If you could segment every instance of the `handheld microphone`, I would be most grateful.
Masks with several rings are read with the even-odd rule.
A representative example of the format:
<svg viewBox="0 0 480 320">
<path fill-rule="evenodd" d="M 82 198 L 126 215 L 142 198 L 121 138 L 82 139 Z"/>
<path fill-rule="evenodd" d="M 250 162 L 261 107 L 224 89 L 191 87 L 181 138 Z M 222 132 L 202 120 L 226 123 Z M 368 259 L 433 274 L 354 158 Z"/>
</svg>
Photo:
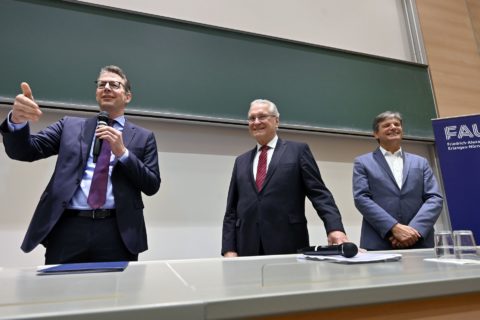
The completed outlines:
<svg viewBox="0 0 480 320">
<path fill-rule="evenodd" d="M 98 138 L 99 137 L 95 137 L 95 139 L 92 153 L 93 155 L 93 162 L 96 163 L 101 149 L 103 140 Z M 98 114 L 97 119 L 98 119 L 97 128 L 98 128 L 102 126 L 108 125 L 109 114 L 105 111 L 102 111 Z"/>
<path fill-rule="evenodd" d="M 346 242 L 338 245 L 320 246 L 313 246 L 304 248 L 297 251 L 306 255 L 341 255 L 347 258 L 354 257 L 358 252 L 358 247 L 354 243 Z"/>
</svg>

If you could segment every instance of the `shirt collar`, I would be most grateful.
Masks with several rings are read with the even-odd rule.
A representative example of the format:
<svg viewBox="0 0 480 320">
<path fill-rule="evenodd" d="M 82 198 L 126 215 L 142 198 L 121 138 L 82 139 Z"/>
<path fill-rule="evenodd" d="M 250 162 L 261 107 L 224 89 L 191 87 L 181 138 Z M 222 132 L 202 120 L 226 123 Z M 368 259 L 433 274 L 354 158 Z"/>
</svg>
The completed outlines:
<svg viewBox="0 0 480 320">
<path fill-rule="evenodd" d="M 384 156 L 391 155 L 401 157 L 403 156 L 403 153 L 402 148 L 401 148 L 392 154 L 390 151 L 388 151 L 381 146 L 379 148 L 380 150 Z"/>
<path fill-rule="evenodd" d="M 272 140 L 267 143 L 267 145 L 269 148 L 270 149 L 275 149 L 276 145 L 278 141 L 278 137 L 276 134 L 275 136 Z M 257 143 L 257 152 L 259 151 L 262 146 L 263 145 L 261 145 Z"/>
<path fill-rule="evenodd" d="M 112 120 L 114 121 L 123 128 L 125 124 L 125 117 L 126 116 L 122 115 Z"/>
</svg>

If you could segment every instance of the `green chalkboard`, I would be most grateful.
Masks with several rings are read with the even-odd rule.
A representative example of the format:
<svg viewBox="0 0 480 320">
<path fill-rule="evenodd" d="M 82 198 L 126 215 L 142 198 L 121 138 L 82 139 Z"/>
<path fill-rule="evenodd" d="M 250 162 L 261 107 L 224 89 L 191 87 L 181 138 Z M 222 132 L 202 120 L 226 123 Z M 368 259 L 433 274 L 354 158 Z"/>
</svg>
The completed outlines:
<svg viewBox="0 0 480 320">
<path fill-rule="evenodd" d="M 429 140 L 433 138 L 430 119 L 436 117 L 434 102 L 427 66 L 419 65 L 351 53 L 298 43 L 149 16 L 124 12 L 75 3 L 54 1 L 21 1 L 1 0 L 0 5 L 1 48 L 0 53 L 0 100 L 9 103 L 19 91 L 19 83 L 24 80 L 30 83 L 35 97 L 43 106 L 76 108 L 83 106 L 95 106 L 94 82 L 102 66 L 112 64 L 122 66 L 132 83 L 133 100 L 128 109 L 131 114 L 139 113 L 151 116 L 181 119 L 198 119 L 228 123 L 244 123 L 250 102 L 258 97 L 274 100 L 280 110 L 282 127 L 357 134 L 370 134 L 372 118 L 386 109 L 402 111 L 406 123 L 405 133 L 409 138 Z"/>
</svg>

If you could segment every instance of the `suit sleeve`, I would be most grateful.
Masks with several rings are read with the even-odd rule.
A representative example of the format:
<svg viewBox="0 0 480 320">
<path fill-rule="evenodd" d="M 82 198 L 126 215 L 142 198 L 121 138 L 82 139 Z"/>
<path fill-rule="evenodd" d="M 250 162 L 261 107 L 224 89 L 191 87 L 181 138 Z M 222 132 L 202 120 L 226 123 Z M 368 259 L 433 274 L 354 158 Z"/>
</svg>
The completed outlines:
<svg viewBox="0 0 480 320">
<path fill-rule="evenodd" d="M 132 152 L 129 153 L 129 156 L 126 161 L 120 163 L 127 170 L 124 170 L 126 175 L 134 186 L 146 195 L 153 195 L 159 190 L 161 181 L 158 160 L 158 154 L 156 142 L 154 134 L 150 132 L 144 147 L 143 157 L 140 158 Z"/>
<path fill-rule="evenodd" d="M 237 252 L 236 239 L 236 229 L 237 213 L 236 211 L 238 199 L 238 188 L 237 184 L 236 177 L 237 162 L 235 162 L 230 183 L 227 200 L 227 204 L 225 213 L 223 221 L 222 238 L 222 244 L 221 255 L 229 251 Z"/>
<path fill-rule="evenodd" d="M 441 212 L 443 205 L 443 198 L 439 191 L 438 185 L 434 175 L 427 161 L 423 158 L 423 178 L 424 182 L 423 186 L 424 188 L 422 197 L 424 202 L 412 220 L 410 221 L 409 226 L 415 228 L 424 238 L 431 231 Z"/>
<path fill-rule="evenodd" d="M 307 196 L 312 203 L 317 213 L 324 223 L 327 234 L 333 231 L 340 231 L 345 232 L 340 213 L 331 193 L 325 185 L 316 162 L 307 144 L 305 146 L 300 155 L 300 164 L 302 177 Z"/>
<path fill-rule="evenodd" d="M 64 119 L 61 119 L 36 134 L 32 135 L 31 136 L 29 124 L 17 131 L 10 132 L 8 128 L 7 119 L 0 125 L 0 131 L 2 134 L 6 153 L 11 159 L 30 162 L 37 160 L 46 158 L 50 156 L 58 154 L 64 123 Z"/>
<path fill-rule="evenodd" d="M 353 194 L 355 206 L 363 216 L 366 221 L 379 233 L 381 237 L 385 238 L 391 229 L 398 221 L 391 215 L 387 212 L 372 199 L 372 194 L 368 177 L 367 171 L 363 163 L 358 158 L 354 160 L 353 179 L 352 183 L 353 187 Z"/>
</svg>

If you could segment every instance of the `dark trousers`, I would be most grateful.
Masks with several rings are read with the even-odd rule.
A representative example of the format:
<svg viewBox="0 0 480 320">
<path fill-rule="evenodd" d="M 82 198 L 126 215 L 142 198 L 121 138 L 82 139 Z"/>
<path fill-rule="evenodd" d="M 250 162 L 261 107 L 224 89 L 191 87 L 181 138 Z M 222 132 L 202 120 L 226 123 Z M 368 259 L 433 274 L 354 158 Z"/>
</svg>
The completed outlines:
<svg viewBox="0 0 480 320">
<path fill-rule="evenodd" d="M 110 217 L 102 219 L 93 219 L 84 217 L 68 216 L 64 215 L 55 226 L 47 238 L 45 258 L 45 264 L 79 263 L 86 262 L 130 261 L 138 261 L 138 254 L 133 254 L 128 251 L 123 242 L 120 235 L 115 217 Z"/>
</svg>

